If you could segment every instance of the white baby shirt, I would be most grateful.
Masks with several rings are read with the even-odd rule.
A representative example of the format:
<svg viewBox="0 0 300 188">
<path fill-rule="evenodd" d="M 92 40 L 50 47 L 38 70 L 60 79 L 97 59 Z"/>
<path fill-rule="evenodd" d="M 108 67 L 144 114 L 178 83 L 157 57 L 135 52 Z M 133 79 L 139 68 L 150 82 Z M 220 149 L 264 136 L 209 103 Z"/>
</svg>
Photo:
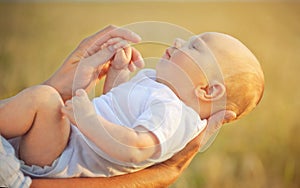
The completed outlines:
<svg viewBox="0 0 300 188">
<path fill-rule="evenodd" d="M 199 116 L 194 110 L 187 106 L 174 94 L 170 88 L 163 84 L 156 82 L 156 71 L 149 69 L 144 69 L 128 82 L 124 83 L 117 87 L 112 89 L 109 93 L 100 97 L 94 99 L 93 102 L 97 113 L 113 123 L 131 128 L 134 128 L 140 125 L 153 132 L 158 139 L 161 145 L 161 153 L 159 157 L 155 159 L 150 159 L 140 164 L 130 164 L 114 160 L 101 151 L 101 155 L 107 160 L 121 165 L 132 166 L 143 166 L 164 161 L 172 156 L 177 152 L 184 148 L 187 143 L 201 132 L 206 127 L 206 120 L 201 120 Z"/>
<path fill-rule="evenodd" d="M 69 177 L 106 177 L 124 174 L 136 171 L 166 160 L 170 158 L 176 153 L 184 148 L 186 144 L 201 132 L 206 127 L 206 120 L 201 120 L 198 115 L 194 110 L 187 106 L 165 85 L 155 81 L 156 71 L 149 69 L 145 69 L 140 72 L 128 82 L 122 84 L 114 88 L 106 94 L 96 98 L 92 102 L 94 105 L 96 112 L 107 120 L 113 123 L 131 128 L 142 126 L 154 133 L 160 142 L 161 148 L 160 155 L 137 164 L 122 162 L 110 157 L 79 131 L 76 126 L 71 126 L 72 129 L 69 142 L 67 147 L 59 158 L 50 166 L 43 167 L 33 166 L 28 166 L 22 163 L 21 168 L 24 173 L 33 177 L 54 177 L 58 178 Z"/>
</svg>

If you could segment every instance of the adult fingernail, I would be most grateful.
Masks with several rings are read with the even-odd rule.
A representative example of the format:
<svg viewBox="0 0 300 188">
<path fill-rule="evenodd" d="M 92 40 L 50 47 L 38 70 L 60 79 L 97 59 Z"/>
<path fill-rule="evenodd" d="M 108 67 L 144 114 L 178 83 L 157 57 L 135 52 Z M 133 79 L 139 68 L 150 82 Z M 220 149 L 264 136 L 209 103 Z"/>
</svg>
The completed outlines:
<svg viewBox="0 0 300 188">
<path fill-rule="evenodd" d="M 143 39 L 137 34 L 136 34 L 139 41 L 141 41 Z"/>
<path fill-rule="evenodd" d="M 136 38 L 138 40 L 135 41 L 131 41 L 134 42 L 140 42 L 142 40 L 141 36 L 140 36 L 137 34 L 133 32 L 130 34 L 133 34 L 131 35 L 135 37 L 132 39 Z"/>
</svg>

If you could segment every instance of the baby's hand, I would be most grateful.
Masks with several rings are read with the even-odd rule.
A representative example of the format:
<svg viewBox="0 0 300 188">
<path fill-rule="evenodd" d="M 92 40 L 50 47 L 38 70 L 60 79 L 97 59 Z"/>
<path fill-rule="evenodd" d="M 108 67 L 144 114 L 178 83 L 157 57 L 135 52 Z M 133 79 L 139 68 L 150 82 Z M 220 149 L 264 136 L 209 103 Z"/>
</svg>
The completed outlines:
<svg viewBox="0 0 300 188">
<path fill-rule="evenodd" d="M 115 55 L 112 61 L 111 62 L 111 66 L 112 68 L 117 70 L 128 69 L 132 68 L 133 63 L 131 61 L 132 48 L 130 47 L 125 47 L 125 48 L 118 50 Z"/>
<path fill-rule="evenodd" d="M 136 67 L 141 68 L 144 66 L 144 63 L 142 59 L 139 59 L 137 57 L 133 58 L 131 57 L 134 55 L 136 56 L 141 54 L 136 50 L 136 49 L 128 45 L 123 45 L 127 42 L 123 40 L 125 39 L 119 38 L 113 38 L 109 40 L 104 45 L 104 47 L 114 45 L 123 46 L 123 47 L 118 49 L 113 59 L 112 59 L 110 64 L 113 69 L 118 70 L 127 69 L 132 72 L 135 71 Z M 132 62 L 132 59 L 138 59 L 138 60 L 134 62 Z M 134 53 L 132 52 L 133 50 L 134 52 Z"/>
<path fill-rule="evenodd" d="M 65 118 L 66 116 L 70 121 L 73 124 L 77 126 L 74 115 L 73 108 L 72 100 L 70 100 L 72 99 L 68 100 L 65 102 L 65 106 L 62 107 L 61 111 Z"/>
<path fill-rule="evenodd" d="M 76 91 L 76 96 L 73 96 L 71 100 L 66 101 L 65 105 L 62 109 L 62 113 L 71 121 L 71 123 L 77 126 L 81 126 L 88 122 L 90 117 L 94 115 L 96 115 L 96 113 L 92 104 L 88 97 L 87 93 L 82 89 L 80 89 Z"/>
<path fill-rule="evenodd" d="M 117 51 L 113 59 L 110 64 L 111 64 L 111 67 L 117 70 L 121 70 L 127 68 L 131 61 L 132 51 L 130 46 L 128 45 L 123 45 L 123 48 L 117 50 Z M 113 38 L 109 40 L 104 44 L 104 48 L 105 46 L 120 45 L 124 44 L 128 41 L 125 41 L 121 38 Z"/>
</svg>

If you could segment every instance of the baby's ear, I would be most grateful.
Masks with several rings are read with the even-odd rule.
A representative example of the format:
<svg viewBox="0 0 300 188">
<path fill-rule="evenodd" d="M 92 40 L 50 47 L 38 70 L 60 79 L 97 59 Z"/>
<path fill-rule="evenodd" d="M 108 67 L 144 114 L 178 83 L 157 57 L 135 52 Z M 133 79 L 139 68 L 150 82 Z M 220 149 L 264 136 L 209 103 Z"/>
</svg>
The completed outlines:
<svg viewBox="0 0 300 188">
<path fill-rule="evenodd" d="M 215 81 L 209 85 L 204 85 L 206 86 L 200 85 L 198 85 L 195 89 L 195 94 L 200 100 L 208 102 L 215 101 L 221 99 L 225 94 L 226 90 L 225 86 L 221 83 Z"/>
</svg>

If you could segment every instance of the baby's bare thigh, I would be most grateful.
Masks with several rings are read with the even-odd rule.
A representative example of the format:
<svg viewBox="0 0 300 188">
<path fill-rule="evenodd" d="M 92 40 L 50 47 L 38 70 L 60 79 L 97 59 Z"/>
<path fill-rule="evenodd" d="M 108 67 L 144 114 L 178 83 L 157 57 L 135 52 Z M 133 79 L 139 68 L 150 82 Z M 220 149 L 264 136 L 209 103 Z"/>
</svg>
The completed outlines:
<svg viewBox="0 0 300 188">
<path fill-rule="evenodd" d="M 51 165 L 54 160 L 62 153 L 66 146 L 68 142 L 70 131 L 70 121 L 62 116 L 61 109 L 64 104 L 58 92 L 54 89 L 48 86 L 40 86 L 40 88 L 35 88 L 35 95 L 37 98 L 37 107 L 36 112 L 33 123 L 30 130 L 21 138 L 20 146 L 19 151 L 19 156 L 26 164 L 31 165 L 38 165 L 40 166 Z"/>
</svg>

